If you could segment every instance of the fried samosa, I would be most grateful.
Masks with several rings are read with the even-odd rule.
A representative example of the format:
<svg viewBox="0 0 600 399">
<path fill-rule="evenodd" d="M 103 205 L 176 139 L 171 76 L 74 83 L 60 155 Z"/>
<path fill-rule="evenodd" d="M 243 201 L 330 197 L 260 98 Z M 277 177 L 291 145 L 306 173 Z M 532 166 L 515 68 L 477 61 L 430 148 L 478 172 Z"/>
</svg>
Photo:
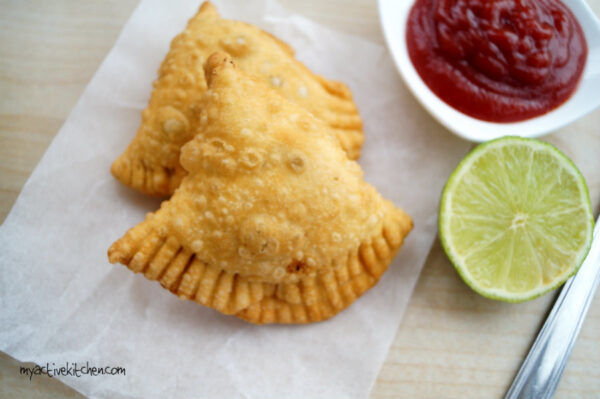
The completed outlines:
<svg viewBox="0 0 600 399">
<path fill-rule="evenodd" d="M 179 296 L 255 323 L 307 323 L 327 319 L 348 306 L 379 280 L 412 228 L 412 219 L 363 181 L 363 172 L 356 162 L 348 159 L 331 128 L 303 108 L 278 95 L 259 79 L 244 74 L 226 53 L 214 53 L 205 65 L 208 89 L 202 97 L 198 134 L 182 148 L 180 162 L 188 173 L 172 197 L 110 247 L 108 256 L 111 263 L 119 262 L 153 280 Z"/>
<path fill-rule="evenodd" d="M 146 194 L 156 196 L 170 196 L 186 173 L 179 163 L 180 148 L 193 137 L 197 126 L 201 121 L 202 107 L 198 102 L 207 87 L 202 66 L 210 54 L 219 50 L 229 53 L 241 69 L 265 82 L 281 95 L 303 107 L 328 124 L 351 159 L 358 158 L 363 141 L 362 122 L 349 90 L 343 83 L 330 81 L 313 73 L 294 58 L 293 50 L 278 39 L 254 26 L 241 22 L 222 19 L 213 5 L 206 1 L 190 21 L 185 30 L 172 41 L 170 49 L 160 68 L 148 106 L 142 113 L 142 121 L 135 137 L 126 150 L 112 165 L 111 172 L 120 182 Z"/>
</svg>

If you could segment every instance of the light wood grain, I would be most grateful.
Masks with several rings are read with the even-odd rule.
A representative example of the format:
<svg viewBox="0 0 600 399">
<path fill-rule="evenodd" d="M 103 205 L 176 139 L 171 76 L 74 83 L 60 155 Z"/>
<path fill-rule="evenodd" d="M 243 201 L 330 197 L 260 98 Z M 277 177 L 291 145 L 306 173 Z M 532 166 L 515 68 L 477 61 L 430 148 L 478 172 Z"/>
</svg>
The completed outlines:
<svg viewBox="0 0 600 399">
<path fill-rule="evenodd" d="M 4 220 L 29 175 L 74 105 L 91 77 L 112 46 L 124 24 L 136 5 L 137 0 L 112 0 L 93 3 L 74 0 L 0 1 L 0 163 L 0 220 Z M 528 303 L 512 305 L 491 301 L 477 295 L 464 285 L 446 259 L 436 239 L 395 339 L 371 394 L 371 398 L 502 398 L 551 306 L 554 295 L 548 295 Z M 596 296 L 558 390 L 556 398 L 592 398 L 600 395 L 600 296 Z M 282 5 L 325 25 L 383 43 L 375 2 L 367 0 L 307 0 L 303 1 L 281 0 Z M 31 382 L 18 374 L 18 363 L 3 353 L 0 357 L 0 397 L 40 397 L 75 398 L 81 396 L 55 380 Z M 600 181 L 589 179 L 591 168 L 599 168 L 600 134 L 595 142 L 575 144 L 559 134 L 547 138 L 572 156 L 581 160 L 579 165 L 588 180 L 596 214 L 600 203 Z M 571 127 L 575 136 L 577 130 L 598 132 L 600 113 L 595 112 Z M 600 14 L 600 0 L 588 1 L 596 13 Z"/>
</svg>

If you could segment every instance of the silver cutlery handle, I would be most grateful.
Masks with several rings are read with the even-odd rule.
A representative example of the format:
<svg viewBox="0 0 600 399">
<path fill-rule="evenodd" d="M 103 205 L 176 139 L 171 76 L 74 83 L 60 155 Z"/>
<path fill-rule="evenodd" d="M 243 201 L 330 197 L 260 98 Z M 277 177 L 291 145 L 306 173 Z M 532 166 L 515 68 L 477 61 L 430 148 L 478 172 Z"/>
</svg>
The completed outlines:
<svg viewBox="0 0 600 399">
<path fill-rule="evenodd" d="M 529 353 L 504 399 L 549 399 L 553 396 L 581 328 L 591 302 L 600 281 L 600 217 L 596 223 L 592 246 L 586 258 L 577 274 L 565 283 L 546 321 L 536 339 Z"/>
</svg>

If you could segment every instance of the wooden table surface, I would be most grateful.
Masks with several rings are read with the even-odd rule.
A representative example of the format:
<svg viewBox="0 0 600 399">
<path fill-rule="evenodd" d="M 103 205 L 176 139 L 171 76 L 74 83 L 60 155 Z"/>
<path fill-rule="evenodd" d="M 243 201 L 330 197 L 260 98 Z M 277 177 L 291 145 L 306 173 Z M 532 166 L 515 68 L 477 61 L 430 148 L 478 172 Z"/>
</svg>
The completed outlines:
<svg viewBox="0 0 600 399">
<path fill-rule="evenodd" d="M 80 1 L 74 0 L 30 0 L 12 1 L 0 0 L 0 221 L 4 220 L 25 182 L 110 48 L 136 5 L 137 0 Z M 436 239 L 390 351 L 372 391 L 371 398 L 502 398 L 508 388 L 552 304 L 555 293 L 524 304 L 512 305 L 488 300 L 477 295 L 464 285 L 446 259 Z M 600 294 L 596 296 L 558 389 L 557 398 L 600 398 Z M 382 43 L 375 0 L 279 0 L 289 9 L 323 24 Z M 0 397 L 34 397 L 81 398 L 79 394 L 54 379 L 38 378 L 30 381 L 18 374 L 18 362 L 0 352 Z M 596 111 L 576 125 L 599 132 L 600 113 Z M 597 216 L 600 200 L 600 182 L 587 180 Z M 596 14 L 600 14 L 600 0 L 589 0 Z M 560 142 L 560 137 L 549 136 L 549 141 Z M 596 156 L 600 151 L 600 146 L 596 140 Z"/>
</svg>

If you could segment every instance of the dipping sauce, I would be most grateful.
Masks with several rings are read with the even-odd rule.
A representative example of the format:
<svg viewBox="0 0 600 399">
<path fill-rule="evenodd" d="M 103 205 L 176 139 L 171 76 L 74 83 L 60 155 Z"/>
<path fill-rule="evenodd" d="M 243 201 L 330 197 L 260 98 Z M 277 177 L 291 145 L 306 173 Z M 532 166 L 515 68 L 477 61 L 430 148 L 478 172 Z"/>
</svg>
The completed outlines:
<svg viewBox="0 0 600 399">
<path fill-rule="evenodd" d="M 574 93 L 582 74 L 587 56 L 587 44 L 581 27 L 569 9 L 558 0 L 416 0 L 408 19 L 406 36 L 408 52 L 414 67 L 430 89 L 446 103 L 460 111 L 478 119 L 495 122 L 515 122 L 531 118 L 548 112 L 565 102 Z"/>
</svg>

